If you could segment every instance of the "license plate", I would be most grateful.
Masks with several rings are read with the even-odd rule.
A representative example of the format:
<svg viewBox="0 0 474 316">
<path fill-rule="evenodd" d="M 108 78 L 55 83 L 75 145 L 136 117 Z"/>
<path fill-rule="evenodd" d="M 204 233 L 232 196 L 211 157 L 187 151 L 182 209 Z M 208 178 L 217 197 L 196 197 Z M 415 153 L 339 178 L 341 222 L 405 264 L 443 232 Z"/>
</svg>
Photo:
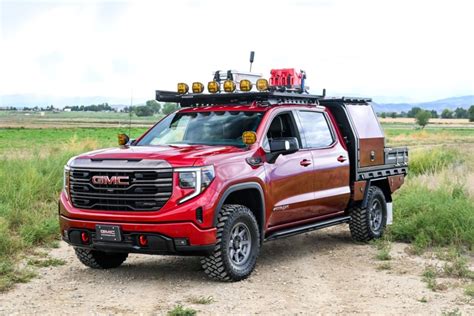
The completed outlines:
<svg viewBox="0 0 474 316">
<path fill-rule="evenodd" d="M 96 225 L 96 238 L 101 241 L 110 241 L 117 242 L 121 241 L 121 237 L 120 228 L 119 226 L 103 225 Z"/>
</svg>

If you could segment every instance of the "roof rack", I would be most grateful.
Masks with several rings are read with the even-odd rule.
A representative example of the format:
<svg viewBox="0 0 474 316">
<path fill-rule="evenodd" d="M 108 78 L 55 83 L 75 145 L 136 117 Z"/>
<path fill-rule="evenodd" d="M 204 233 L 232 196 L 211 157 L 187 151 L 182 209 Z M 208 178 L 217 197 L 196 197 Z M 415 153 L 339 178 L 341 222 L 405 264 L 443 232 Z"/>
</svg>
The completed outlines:
<svg viewBox="0 0 474 316">
<path fill-rule="evenodd" d="M 283 92 L 276 91 L 254 92 L 227 93 L 213 94 L 181 94 L 171 91 L 156 90 L 156 101 L 171 102 L 179 103 L 183 107 L 204 106 L 220 104 L 246 104 L 254 102 L 266 102 L 270 105 L 285 103 L 308 104 L 318 105 L 320 100 L 325 96 L 299 93 Z"/>
<path fill-rule="evenodd" d="M 332 103 L 330 102 L 339 103 L 349 103 L 356 104 L 354 103 L 366 104 L 373 101 L 372 100 L 371 98 L 351 97 L 346 97 L 342 96 L 344 97 L 325 98 L 323 99 L 324 103 Z"/>
</svg>

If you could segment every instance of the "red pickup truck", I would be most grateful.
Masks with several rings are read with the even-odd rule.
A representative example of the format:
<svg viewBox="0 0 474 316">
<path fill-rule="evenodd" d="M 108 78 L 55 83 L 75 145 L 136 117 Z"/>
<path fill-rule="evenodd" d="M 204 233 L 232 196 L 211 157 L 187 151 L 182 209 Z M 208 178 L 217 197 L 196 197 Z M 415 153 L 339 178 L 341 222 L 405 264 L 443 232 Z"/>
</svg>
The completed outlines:
<svg viewBox="0 0 474 316">
<path fill-rule="evenodd" d="M 202 256 L 202 267 L 209 276 L 220 280 L 235 281 L 248 277 L 254 268 L 263 242 L 348 222 L 354 240 L 365 241 L 382 236 L 385 226 L 392 221 L 392 193 L 402 185 L 408 168 L 408 152 L 406 148 L 385 148 L 383 132 L 368 98 L 331 98 L 305 93 L 303 76 L 295 77 L 284 68 L 268 82 L 262 78 L 255 81 L 244 79 L 237 82 L 230 71 L 223 80 L 218 73 L 208 85 L 209 93 L 203 93 L 204 85 L 194 82 L 192 94 L 186 84 L 178 84 L 178 93 L 156 90 L 156 100 L 179 103 L 182 109 L 165 117 L 135 141 L 122 140 L 121 146 L 82 154 L 69 160 L 64 171 L 64 188 L 59 199 L 59 216 L 62 239 L 73 246 L 80 261 L 89 267 L 106 269 L 120 266 L 130 253 Z"/>
</svg>

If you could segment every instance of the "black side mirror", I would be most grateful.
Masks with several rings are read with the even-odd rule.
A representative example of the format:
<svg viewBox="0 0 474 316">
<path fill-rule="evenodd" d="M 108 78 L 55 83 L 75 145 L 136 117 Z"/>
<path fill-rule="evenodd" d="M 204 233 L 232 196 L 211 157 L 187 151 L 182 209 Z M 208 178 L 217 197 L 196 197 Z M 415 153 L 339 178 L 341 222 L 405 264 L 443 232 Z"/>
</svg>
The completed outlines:
<svg viewBox="0 0 474 316">
<path fill-rule="evenodd" d="M 130 139 L 127 145 L 130 146 L 134 146 L 136 142 L 136 139 Z"/>
<path fill-rule="evenodd" d="M 281 138 L 277 138 L 270 140 L 269 144 L 270 146 L 270 151 L 273 153 L 277 153 L 285 155 L 286 154 L 290 154 L 295 152 L 299 150 L 299 147 L 298 142 L 296 137 L 285 137 Z"/>
<path fill-rule="evenodd" d="M 296 137 L 283 137 L 281 138 L 276 138 L 269 141 L 270 152 L 267 156 L 267 161 L 270 163 L 274 163 L 279 155 L 285 155 L 293 153 L 299 151 L 299 146 L 298 141 Z"/>
</svg>

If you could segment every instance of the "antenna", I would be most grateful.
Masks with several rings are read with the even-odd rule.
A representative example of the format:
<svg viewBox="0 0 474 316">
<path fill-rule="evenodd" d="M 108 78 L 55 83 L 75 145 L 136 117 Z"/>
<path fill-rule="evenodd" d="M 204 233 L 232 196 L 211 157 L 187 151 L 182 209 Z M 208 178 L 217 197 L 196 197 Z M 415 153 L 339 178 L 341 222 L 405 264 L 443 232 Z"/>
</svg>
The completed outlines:
<svg viewBox="0 0 474 316">
<path fill-rule="evenodd" d="M 128 134 L 130 138 L 131 136 L 131 121 L 132 113 L 133 97 L 133 88 L 131 91 L 131 95 L 129 111 L 129 129 Z"/>
<path fill-rule="evenodd" d="M 252 70 L 252 65 L 254 61 L 255 52 L 253 51 L 251 51 L 250 54 L 250 73 Z"/>
</svg>

